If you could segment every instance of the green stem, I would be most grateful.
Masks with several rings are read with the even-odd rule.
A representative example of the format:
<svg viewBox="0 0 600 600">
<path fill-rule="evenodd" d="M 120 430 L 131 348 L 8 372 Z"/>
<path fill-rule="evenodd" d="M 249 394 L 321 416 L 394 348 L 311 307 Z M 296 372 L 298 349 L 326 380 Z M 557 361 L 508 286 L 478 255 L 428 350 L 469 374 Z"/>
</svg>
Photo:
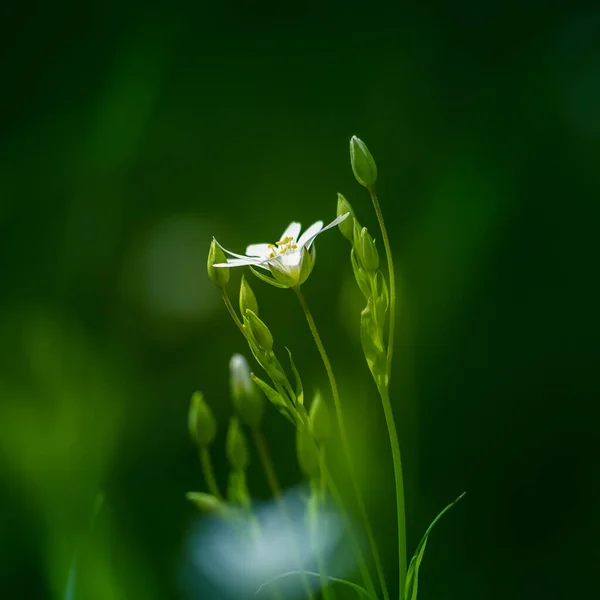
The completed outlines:
<svg viewBox="0 0 600 600">
<path fill-rule="evenodd" d="M 221 494 L 215 478 L 209 451 L 208 448 L 203 446 L 199 450 L 199 454 L 203 475 L 210 493 L 214 495 L 218 499 L 222 501 L 224 500 Z"/>
<path fill-rule="evenodd" d="M 399 443 L 392 409 L 388 390 L 386 386 L 382 385 L 379 389 L 390 440 L 393 462 L 397 507 L 398 533 L 399 559 L 399 570 L 400 600 L 402 600 L 404 595 L 404 585 L 406 581 L 407 566 L 406 533 L 405 501 L 404 492 L 403 473 Z"/>
<path fill-rule="evenodd" d="M 390 289 L 390 307 L 389 332 L 387 350 L 387 384 L 389 387 L 389 381 L 391 377 L 391 370 L 393 350 L 395 323 L 395 313 L 396 293 L 394 269 L 391 248 L 381 209 L 377 197 L 373 188 L 368 188 L 377 217 L 381 231 L 386 254 L 386 258 L 388 265 Z"/>
<path fill-rule="evenodd" d="M 308 324 L 326 370 L 333 396 L 335 410 L 339 428 L 343 451 L 347 462 L 352 486 L 356 497 L 360 515 L 369 541 L 380 583 L 382 592 L 385 600 L 389 600 L 389 596 L 382 564 L 370 522 L 353 466 L 345 423 L 342 412 L 342 408 L 335 377 L 330 362 L 314 320 L 304 296 L 299 286 L 294 289 L 304 312 Z"/>
<path fill-rule="evenodd" d="M 319 548 L 318 539 L 315 546 L 321 582 L 321 588 L 323 600 L 334 600 L 335 594 L 329 583 L 325 562 L 323 555 Z M 319 456 L 319 463 L 321 475 L 318 482 L 314 482 L 312 486 L 311 492 L 316 498 L 319 504 L 324 503 L 326 496 L 326 482 L 324 470 L 326 466 L 325 457 L 325 448 L 321 445 Z"/>
<path fill-rule="evenodd" d="M 281 490 L 272 460 L 269 452 L 267 443 L 261 430 L 257 427 L 253 427 L 251 430 L 254 442 L 262 464 L 268 484 L 274 496 L 281 496 Z"/>
<path fill-rule="evenodd" d="M 395 324 L 396 297 L 395 276 L 391 248 L 381 209 L 374 188 L 370 186 L 368 190 L 370 194 L 380 227 L 388 264 L 390 291 L 390 308 L 389 331 L 387 350 L 387 382 L 383 385 L 378 384 L 378 388 L 381 398 L 392 451 L 396 493 L 398 528 L 399 565 L 399 576 L 400 600 L 403 600 L 407 569 L 405 505 L 403 475 L 399 442 L 389 395 Z"/>
<path fill-rule="evenodd" d="M 221 288 L 222 296 L 225 304 L 232 318 L 241 332 L 244 337 L 247 337 L 243 327 L 242 323 L 234 309 L 227 292 L 225 288 Z"/>
<path fill-rule="evenodd" d="M 325 463 L 321 463 L 322 472 L 328 488 L 344 519 L 346 527 L 350 540 L 352 548 L 356 558 L 363 581 L 371 597 L 377 598 L 374 582 L 372 578 L 362 552 L 360 543 L 354 532 L 354 528 L 349 518 L 345 508 L 343 498 L 334 480 Z"/>
</svg>

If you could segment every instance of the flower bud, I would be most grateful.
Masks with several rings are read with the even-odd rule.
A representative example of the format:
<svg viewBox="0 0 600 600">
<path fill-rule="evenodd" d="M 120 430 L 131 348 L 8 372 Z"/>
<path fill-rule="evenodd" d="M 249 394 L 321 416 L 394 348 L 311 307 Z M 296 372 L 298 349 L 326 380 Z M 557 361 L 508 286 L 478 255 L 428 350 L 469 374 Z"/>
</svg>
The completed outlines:
<svg viewBox="0 0 600 600">
<path fill-rule="evenodd" d="M 245 358 L 239 354 L 232 355 L 229 365 L 230 371 L 230 386 L 233 403 L 236 412 L 241 421 L 249 427 L 254 428 L 259 426 L 264 413 L 265 404 L 265 400 L 263 396 L 256 387 L 252 380 L 249 366 Z"/>
<path fill-rule="evenodd" d="M 207 262 L 207 274 L 216 287 L 223 288 L 228 284 L 230 276 L 229 268 L 224 267 L 214 267 L 215 264 L 227 263 L 226 258 L 224 253 L 217 243 L 215 239 L 213 239 L 210 245 Z"/>
<path fill-rule="evenodd" d="M 306 429 L 300 427 L 297 429 L 296 444 L 296 450 L 298 462 L 301 469 L 310 479 L 317 479 L 320 475 L 320 462 L 319 451 L 314 439 Z"/>
<path fill-rule="evenodd" d="M 211 494 L 199 492 L 188 492 L 184 497 L 191 502 L 202 512 L 208 514 L 223 514 L 226 510 L 226 505 L 220 500 Z"/>
<path fill-rule="evenodd" d="M 257 315 L 252 310 L 248 309 L 244 316 L 244 327 L 248 327 L 255 341 L 262 350 L 268 352 L 272 349 L 274 341 L 271 332 L 263 321 L 259 319 Z"/>
<path fill-rule="evenodd" d="M 365 143 L 354 135 L 350 142 L 350 156 L 352 169 L 356 179 L 362 185 L 367 188 L 371 188 L 375 183 L 377 179 L 377 168 L 374 160 Z"/>
<path fill-rule="evenodd" d="M 379 269 L 379 256 L 373 239 L 368 232 L 367 228 L 363 228 L 360 235 L 359 253 L 361 262 L 366 271 L 375 272 Z"/>
<path fill-rule="evenodd" d="M 352 244 L 353 240 L 353 229 L 354 213 L 351 206 L 342 194 L 338 193 L 337 208 L 337 216 L 340 216 L 349 212 L 350 212 L 350 217 L 345 219 L 337 225 L 340 231 Z"/>
<path fill-rule="evenodd" d="M 242 276 L 240 288 L 239 303 L 241 314 L 244 315 L 248 309 L 253 311 L 258 316 L 258 304 L 255 296 L 249 284 L 244 276 Z"/>
<path fill-rule="evenodd" d="M 245 471 L 249 463 L 249 453 L 246 439 L 239 421 L 236 417 L 231 417 L 226 440 L 226 453 L 231 466 L 236 471 Z"/>
<path fill-rule="evenodd" d="M 317 391 L 312 401 L 309 413 L 309 421 L 312 433 L 316 441 L 320 443 L 324 442 L 330 437 L 331 431 L 331 421 L 328 409 L 319 391 Z"/>
<path fill-rule="evenodd" d="M 210 445 L 213 441 L 216 435 L 217 425 L 213 413 L 200 392 L 195 392 L 192 396 L 188 413 L 188 428 L 192 438 L 198 446 L 203 447 Z"/>
<path fill-rule="evenodd" d="M 244 471 L 234 471 L 229 472 L 227 491 L 227 498 L 232 503 L 244 507 L 249 508 L 251 504 L 251 498 L 248 489 L 246 479 L 246 475 Z"/>
</svg>

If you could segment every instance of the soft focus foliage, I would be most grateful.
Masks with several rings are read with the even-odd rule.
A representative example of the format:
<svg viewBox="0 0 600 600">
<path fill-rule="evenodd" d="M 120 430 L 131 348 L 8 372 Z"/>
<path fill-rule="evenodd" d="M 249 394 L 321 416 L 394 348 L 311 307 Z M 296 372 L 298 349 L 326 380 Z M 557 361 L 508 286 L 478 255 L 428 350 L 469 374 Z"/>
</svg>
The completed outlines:
<svg viewBox="0 0 600 600">
<path fill-rule="evenodd" d="M 379 196 L 389 229 L 399 280 L 397 349 L 390 389 L 405 459 L 410 549 L 441 506 L 465 488 L 469 499 L 436 529 L 419 584 L 419 598 L 520 599 L 588 596 L 598 557 L 592 515 L 596 486 L 598 296 L 595 282 L 600 189 L 600 13 L 591 7 L 532 3 L 455 3 L 316 4 L 109 2 L 95 4 L 13 3 L 0 23 L 3 43 L 0 154 L 0 530 L 3 597 L 63 599 L 74 558 L 80 597 L 143 600 L 187 597 L 180 577 L 197 514 L 182 492 L 201 488 L 197 454 L 186 433 L 188 401 L 193 390 L 202 389 L 219 423 L 215 471 L 225 489 L 229 357 L 247 348 L 206 274 L 206 253 L 213 235 L 242 253 L 251 231 L 267 238 L 285 222 L 335 218 L 338 191 L 345 194 L 361 224 L 378 239 L 368 197 L 355 181 L 348 158 L 348 137 L 357 132 L 377 159 Z M 380 532 L 394 519 L 391 462 L 379 403 L 360 352 L 360 311 L 365 305 L 348 260 L 348 243 L 335 229 L 319 239 L 318 260 L 305 288 L 349 408 L 348 419 L 357 470 Z M 327 380 L 292 295 L 252 279 L 252 286 L 270 330 L 293 351 L 309 399 Z M 291 425 L 267 409 L 264 422 L 284 488 L 300 482 Z M 269 495 L 256 460 L 247 473 L 253 496 Z M 394 537 L 380 539 L 388 567 L 393 569 Z M 92 529 L 90 523 L 98 493 L 106 497 Z"/>
</svg>

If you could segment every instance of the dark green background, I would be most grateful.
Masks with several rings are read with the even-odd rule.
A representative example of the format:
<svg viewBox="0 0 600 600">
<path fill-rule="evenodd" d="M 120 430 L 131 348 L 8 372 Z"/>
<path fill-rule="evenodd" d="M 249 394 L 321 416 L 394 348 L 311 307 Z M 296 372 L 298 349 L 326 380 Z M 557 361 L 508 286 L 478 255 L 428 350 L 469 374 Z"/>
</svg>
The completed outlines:
<svg viewBox="0 0 600 600">
<path fill-rule="evenodd" d="M 224 428 L 229 411 L 227 363 L 232 352 L 248 352 L 205 274 L 205 257 L 211 235 L 237 251 L 253 242 L 274 241 L 289 221 L 332 220 L 338 190 L 346 194 L 362 223 L 379 237 L 367 193 L 352 179 L 347 142 L 353 133 L 367 141 L 380 169 L 379 195 L 390 232 L 400 283 L 398 337 L 392 393 L 406 465 L 410 549 L 440 508 L 465 489 L 469 496 L 439 527 L 427 548 L 420 599 L 569 598 L 594 593 L 597 564 L 597 399 L 597 230 L 600 183 L 600 11 L 582 6 L 540 2 L 282 3 L 230 1 L 209 3 L 18 4 L 1 20 L 0 169 L 0 540 L 0 578 L 3 597 L 60 598 L 72 554 L 85 534 L 96 492 L 103 488 L 107 500 L 88 546 L 81 598 L 183 598 L 177 582 L 185 535 L 195 515 L 182 494 L 203 486 L 185 425 L 190 392 L 202 388 Z M 395 582 L 393 478 L 380 405 L 361 356 L 356 326 L 361 305 L 352 278 L 346 241 L 335 230 L 319 238 L 317 267 L 305 287 L 346 398 L 357 465 L 368 492 L 391 580 Z M 292 348 L 308 389 L 325 388 L 324 374 L 292 294 L 251 280 L 279 349 Z M 300 480 L 289 427 L 272 411 L 265 423 L 282 482 L 289 487 Z M 256 464 L 249 474 L 256 497 L 268 495 Z M 226 476 L 221 434 L 215 449 L 220 483 Z"/>
</svg>

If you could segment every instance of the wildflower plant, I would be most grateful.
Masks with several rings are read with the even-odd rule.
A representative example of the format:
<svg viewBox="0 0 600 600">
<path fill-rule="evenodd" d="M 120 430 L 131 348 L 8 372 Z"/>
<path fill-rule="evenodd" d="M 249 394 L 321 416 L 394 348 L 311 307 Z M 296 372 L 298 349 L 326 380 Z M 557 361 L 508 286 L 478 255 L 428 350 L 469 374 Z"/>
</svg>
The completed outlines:
<svg viewBox="0 0 600 600">
<path fill-rule="evenodd" d="M 390 600 L 387 580 L 368 513 L 354 469 L 342 402 L 334 371 L 302 289 L 316 265 L 316 237 L 337 226 L 350 245 L 350 265 L 366 304 L 359 316 L 362 349 L 382 404 L 393 460 L 397 513 L 399 600 L 417 600 L 419 570 L 429 534 L 442 515 L 462 496 L 442 510 L 426 531 L 410 562 L 407 555 L 404 488 L 400 447 L 390 398 L 396 303 L 396 289 L 393 259 L 388 235 L 375 189 L 378 175 L 376 163 L 364 142 L 355 136 L 350 141 L 350 163 L 356 179 L 368 192 L 377 216 L 387 269 L 382 270 L 378 245 L 366 227 L 362 227 L 346 197 L 338 193 L 336 218 L 326 226 L 319 220 L 301 233 L 301 223 L 291 222 L 276 242 L 248 244 L 244 255 L 227 250 L 213 238 L 207 260 L 207 275 L 219 290 L 230 314 L 261 370 L 261 377 L 252 372 L 244 356 L 234 355 L 230 362 L 230 390 L 234 412 L 227 429 L 226 452 L 230 468 L 226 495 L 221 493 L 214 476 L 210 453 L 218 424 L 200 392 L 193 394 L 189 411 L 189 432 L 198 449 L 207 492 L 189 492 L 186 497 L 202 511 L 228 526 L 251 546 L 241 562 L 255 561 L 262 581 L 254 580 L 255 591 L 269 593 L 277 600 L 291 591 L 283 586 L 286 579 L 296 577 L 295 595 L 311 599 L 318 593 L 326 600 L 334 600 L 336 586 L 345 586 L 364 598 Z M 287 347 L 285 357 L 292 379 L 276 353 L 274 338 L 246 276 L 242 276 L 239 292 L 239 312 L 235 309 L 228 292 L 231 268 L 246 268 L 258 279 L 280 289 L 290 288 L 296 295 L 328 377 L 330 392 L 316 392 L 307 404 L 302 378 Z M 262 428 L 263 415 L 269 403 L 296 428 L 296 458 L 309 486 L 299 496 L 306 526 L 298 531 L 296 513 L 281 488 Z M 269 572 L 258 568 L 273 517 L 264 518 L 265 510 L 253 502 L 246 475 L 251 453 L 250 438 L 274 497 L 279 539 L 283 531 L 290 531 L 285 543 L 270 560 L 277 567 Z M 362 579 L 361 584 L 330 575 L 327 553 L 343 531 Z M 333 428 L 337 429 L 354 498 L 349 502 L 341 495 L 327 461 L 327 447 Z M 367 540 L 370 560 L 366 557 L 357 532 L 349 516 L 349 504 L 357 507 L 360 527 Z M 233 569 L 231 562 L 220 566 L 222 570 Z M 375 566 L 376 578 L 371 573 L 370 564 Z"/>
</svg>

